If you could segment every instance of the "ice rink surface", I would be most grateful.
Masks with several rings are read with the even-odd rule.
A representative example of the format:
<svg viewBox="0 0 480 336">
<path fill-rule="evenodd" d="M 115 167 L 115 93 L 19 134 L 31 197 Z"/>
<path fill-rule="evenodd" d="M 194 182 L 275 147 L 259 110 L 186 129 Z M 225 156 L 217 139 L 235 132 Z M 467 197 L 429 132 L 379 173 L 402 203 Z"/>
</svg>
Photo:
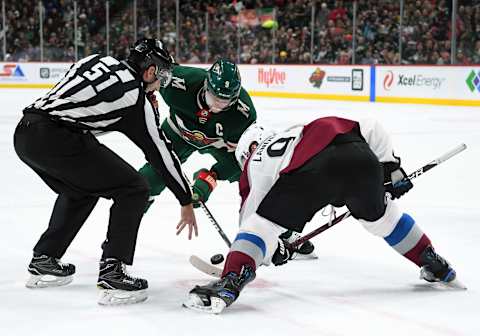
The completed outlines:
<svg viewBox="0 0 480 336">
<path fill-rule="evenodd" d="M 469 146 L 466 151 L 414 181 L 415 188 L 399 201 L 402 208 L 414 217 L 433 242 L 438 252 L 453 264 L 460 279 L 470 288 L 466 291 L 448 291 L 435 289 L 419 280 L 417 267 L 394 252 L 382 239 L 372 236 L 356 220 L 350 219 L 314 238 L 318 261 L 294 261 L 282 267 L 259 268 L 256 281 L 245 288 L 237 302 L 218 317 L 182 309 L 181 303 L 193 285 L 205 283 L 211 279 L 190 266 L 187 259 L 192 253 L 208 259 L 212 254 L 226 253 L 226 246 L 201 210 L 196 211 L 200 236 L 189 242 L 185 235 L 174 236 L 180 210 L 175 199 L 168 190 L 160 196 L 142 222 L 132 274 L 149 280 L 149 299 L 142 304 L 107 308 L 97 305 L 96 283 L 101 242 L 105 238 L 110 201 L 103 200 L 99 203 L 62 260 L 78 266 L 74 282 L 66 287 L 32 290 L 24 287 L 32 248 L 47 225 L 55 195 L 34 173 L 17 158 L 13 148 L 12 135 L 24 107 L 43 94 L 43 90 L 17 90 L 1 89 L 0 94 L 1 206 L 0 227 L 0 336 L 33 335 L 230 335 L 422 335 L 480 335 L 480 222 L 480 184 L 478 170 L 480 159 L 480 108 L 426 106 L 254 98 L 259 120 L 276 128 L 309 121 L 320 116 L 336 115 L 354 118 L 372 117 L 378 119 L 392 134 L 397 154 L 401 156 L 405 170 L 410 172 L 464 141 Z M 236 184 L 220 183 L 208 203 L 210 210 L 232 240 L 236 233 L 239 201 Z M 144 163 L 143 154 L 121 134 L 102 136 L 102 141 L 137 168 Z M 211 167 L 212 158 L 194 154 L 184 167 L 189 176 L 200 167 Z M 307 225 L 305 233 L 325 223 L 326 219 L 319 214 Z"/>
</svg>

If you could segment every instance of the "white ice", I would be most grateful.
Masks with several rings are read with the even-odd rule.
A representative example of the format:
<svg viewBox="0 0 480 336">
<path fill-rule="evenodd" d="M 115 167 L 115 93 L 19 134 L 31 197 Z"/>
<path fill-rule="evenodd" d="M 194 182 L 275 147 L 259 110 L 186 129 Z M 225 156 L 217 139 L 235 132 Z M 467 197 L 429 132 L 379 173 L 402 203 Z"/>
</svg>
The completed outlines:
<svg viewBox="0 0 480 336">
<path fill-rule="evenodd" d="M 314 239 L 319 260 L 292 262 L 283 267 L 260 268 L 257 273 L 257 280 L 246 288 L 236 303 L 218 317 L 182 309 L 181 303 L 194 285 L 205 283 L 211 279 L 191 267 L 188 262 L 189 255 L 196 254 L 207 259 L 214 254 L 227 252 L 226 246 L 201 210 L 197 211 L 199 237 L 188 242 L 185 234 L 174 236 L 180 207 L 170 192 L 165 191 L 142 221 L 132 274 L 147 278 L 149 282 L 149 300 L 139 305 L 106 308 L 98 305 L 96 283 L 100 245 L 106 233 L 110 202 L 104 200 L 99 203 L 62 259 L 78 266 L 74 282 L 66 287 L 32 290 L 24 287 L 32 248 L 47 225 L 56 195 L 16 156 L 13 147 L 13 132 L 24 107 L 43 94 L 43 90 L 17 90 L 1 89 L 0 94 L 1 206 L 0 233 L 0 335 L 193 335 L 480 335 L 480 299 L 480 228 L 479 217 L 480 108 L 447 107 L 254 98 L 260 120 L 277 128 L 307 121 L 319 116 L 336 115 L 354 118 L 371 117 L 378 119 L 392 134 L 397 153 L 402 156 L 404 168 L 410 172 L 464 141 L 469 146 L 467 150 L 414 181 L 415 188 L 399 202 L 404 211 L 410 213 L 432 240 L 437 250 L 453 264 L 461 280 L 470 288 L 466 291 L 445 291 L 433 289 L 418 279 L 418 268 L 394 252 L 383 240 L 371 235 L 351 218 Z M 238 206 L 237 185 L 222 182 L 207 203 L 210 210 L 231 239 L 236 235 Z M 143 154 L 122 135 L 112 134 L 100 139 L 137 168 L 143 164 Z M 184 167 L 189 176 L 198 168 L 207 167 L 213 162 L 210 157 L 194 155 Z M 327 219 L 318 214 L 306 228 L 306 233 L 323 224 Z"/>
</svg>

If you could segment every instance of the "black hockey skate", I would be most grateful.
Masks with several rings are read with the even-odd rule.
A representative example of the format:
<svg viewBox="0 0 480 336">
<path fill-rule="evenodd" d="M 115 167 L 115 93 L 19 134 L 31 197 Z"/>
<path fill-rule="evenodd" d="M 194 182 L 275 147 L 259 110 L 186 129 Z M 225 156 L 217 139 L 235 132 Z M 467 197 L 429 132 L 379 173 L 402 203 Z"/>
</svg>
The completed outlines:
<svg viewBox="0 0 480 336">
<path fill-rule="evenodd" d="M 306 241 L 294 250 L 294 254 L 292 255 L 291 259 L 316 259 L 318 258 L 314 251 L 314 245 L 310 241 Z M 294 231 L 288 230 L 280 235 L 279 238 L 286 242 L 290 244 L 299 239 L 301 235 Z"/>
<path fill-rule="evenodd" d="M 254 270 L 249 266 L 244 266 L 240 275 L 233 272 L 228 273 L 227 275 L 216 281 L 214 281 L 204 286 L 197 286 L 191 290 L 187 299 L 183 305 L 188 308 L 203 312 L 218 314 L 222 312 L 225 308 L 229 306 L 237 299 L 245 285 L 254 280 L 256 275 Z"/>
<path fill-rule="evenodd" d="M 73 264 L 63 263 L 58 259 L 44 255 L 34 256 L 33 257 L 28 267 L 28 271 L 31 275 L 29 280 L 27 280 L 26 285 L 27 288 L 40 288 L 60 286 L 66 285 L 72 282 L 75 271 L 75 267 Z"/>
<path fill-rule="evenodd" d="M 465 289 L 467 288 L 464 285 L 456 279 L 456 272 L 446 260 L 436 253 L 432 246 L 429 246 L 421 253 L 420 258 L 422 265 L 423 265 L 420 270 L 420 278 L 428 282 L 435 283 L 440 283 L 451 287 Z"/>
<path fill-rule="evenodd" d="M 129 276 L 126 272 L 126 267 L 124 263 L 114 258 L 108 258 L 100 261 L 100 268 L 97 286 L 100 290 L 100 295 L 98 303 L 102 305 L 110 305 L 129 304 L 141 302 L 147 300 L 147 292 L 148 284 L 147 280 Z"/>
</svg>

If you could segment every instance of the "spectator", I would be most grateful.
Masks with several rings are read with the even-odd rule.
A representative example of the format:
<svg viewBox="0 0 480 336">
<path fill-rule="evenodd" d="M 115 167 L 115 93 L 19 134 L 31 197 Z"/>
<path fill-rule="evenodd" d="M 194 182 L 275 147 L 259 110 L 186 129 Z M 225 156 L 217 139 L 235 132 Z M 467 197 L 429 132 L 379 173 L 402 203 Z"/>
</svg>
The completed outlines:
<svg viewBox="0 0 480 336">
<path fill-rule="evenodd" d="M 480 39 L 476 41 L 474 50 L 473 54 L 472 63 L 475 64 L 480 64 Z"/>
<path fill-rule="evenodd" d="M 160 32 L 162 40 L 180 63 L 210 62 L 217 57 L 224 56 L 245 63 L 270 63 L 274 57 L 278 62 L 295 63 L 331 63 L 344 64 L 352 61 L 353 15 L 352 1 L 328 0 L 246 0 L 233 2 L 229 1 L 207 0 L 202 1 L 184 0 L 180 2 L 180 23 L 179 50 L 175 50 L 177 45 L 176 10 L 174 1 L 162 2 L 160 21 Z M 400 0 L 357 0 L 356 27 L 356 61 L 365 64 L 379 63 L 396 64 L 419 64 L 450 64 L 451 24 L 451 1 L 441 0 L 427 0 L 405 1 L 402 35 L 402 55 L 398 54 Z M 44 0 L 45 15 L 43 19 L 43 56 L 45 61 L 72 61 L 75 57 L 71 51 L 76 41 L 80 57 L 93 53 L 105 53 L 108 46 L 111 54 L 117 57 L 123 57 L 134 39 L 133 5 L 131 1 L 110 1 L 109 47 L 106 40 L 106 12 L 105 2 L 100 0 L 77 0 L 77 32 L 74 31 L 73 0 Z M 26 0 L 6 1 L 6 21 L 9 28 L 6 35 L 7 53 L 12 61 L 40 61 L 40 47 L 38 2 Z M 455 24 L 458 55 L 459 62 L 479 64 L 480 18 L 480 5 L 477 1 L 459 0 L 457 20 Z M 153 37 L 157 32 L 156 1 L 137 0 L 137 36 Z M 261 26 L 238 21 L 240 12 L 246 10 L 264 10 L 267 16 L 273 14 L 274 7 L 278 30 L 266 29 Z M 311 4 L 315 4 L 315 32 L 311 31 Z M 209 20 L 208 37 L 205 17 L 207 12 Z M 310 46 L 312 34 L 314 38 L 313 51 Z M 287 57 L 280 56 L 280 51 L 286 51 Z"/>
</svg>

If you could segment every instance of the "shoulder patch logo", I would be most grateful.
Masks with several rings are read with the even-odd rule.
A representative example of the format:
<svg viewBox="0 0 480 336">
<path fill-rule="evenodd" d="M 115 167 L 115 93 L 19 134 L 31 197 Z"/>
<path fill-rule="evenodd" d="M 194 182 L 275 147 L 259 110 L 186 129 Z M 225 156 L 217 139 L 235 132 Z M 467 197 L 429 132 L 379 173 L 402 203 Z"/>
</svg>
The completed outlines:
<svg viewBox="0 0 480 336">
<path fill-rule="evenodd" d="M 239 99 L 238 101 L 237 110 L 241 112 L 247 119 L 249 116 L 250 107 L 242 101 Z"/>
<path fill-rule="evenodd" d="M 185 79 L 183 78 L 176 77 L 172 77 L 172 84 L 171 82 L 172 87 L 174 87 L 182 90 L 187 91 L 186 85 L 185 83 Z"/>
</svg>

